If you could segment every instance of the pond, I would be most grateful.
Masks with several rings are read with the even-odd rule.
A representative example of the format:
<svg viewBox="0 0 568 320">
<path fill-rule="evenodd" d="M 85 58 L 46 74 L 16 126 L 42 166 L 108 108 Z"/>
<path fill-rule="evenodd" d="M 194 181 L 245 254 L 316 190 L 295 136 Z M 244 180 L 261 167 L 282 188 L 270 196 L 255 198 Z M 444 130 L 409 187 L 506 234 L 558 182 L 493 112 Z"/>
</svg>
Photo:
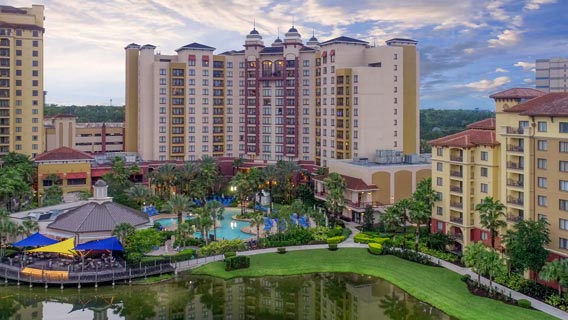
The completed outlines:
<svg viewBox="0 0 568 320">
<path fill-rule="evenodd" d="M 337 274 L 331 273 L 281 277 L 239 278 L 227 281 L 215 278 L 180 275 L 177 279 L 160 284 L 89 288 L 44 289 L 38 286 L 31 289 L 26 286 L 19 287 L 0 287 L 0 319 L 315 319 L 453 319 L 437 309 L 412 297 L 405 292 L 384 280 L 356 274 Z"/>
</svg>

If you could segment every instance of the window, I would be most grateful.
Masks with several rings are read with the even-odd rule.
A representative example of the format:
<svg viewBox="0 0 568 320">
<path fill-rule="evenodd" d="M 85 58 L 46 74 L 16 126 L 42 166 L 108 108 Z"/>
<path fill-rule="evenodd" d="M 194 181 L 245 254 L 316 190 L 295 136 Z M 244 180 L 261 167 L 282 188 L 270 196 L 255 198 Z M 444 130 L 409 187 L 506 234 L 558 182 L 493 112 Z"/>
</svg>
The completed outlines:
<svg viewBox="0 0 568 320">
<path fill-rule="evenodd" d="M 559 142 L 559 152 L 566 153 L 568 153 L 568 142 L 561 142 L 563 141 Z"/>
<path fill-rule="evenodd" d="M 537 181 L 539 189 L 540 188 L 547 188 L 547 178 L 543 177 L 538 177 Z"/>
<path fill-rule="evenodd" d="M 563 238 L 559 238 L 559 247 L 562 249 L 568 249 L 568 239 Z"/>
<path fill-rule="evenodd" d="M 541 132 L 547 132 L 547 122 L 541 121 L 539 121 L 538 124 L 538 131 Z"/>
<path fill-rule="evenodd" d="M 441 207 L 436 207 L 436 214 L 441 216 L 442 214 L 443 216 L 443 208 Z"/>
<path fill-rule="evenodd" d="M 540 194 L 537 198 L 537 202 L 539 206 L 546 207 L 547 207 L 547 198 L 546 196 L 542 196 Z"/>
<path fill-rule="evenodd" d="M 486 161 L 488 160 L 488 152 L 484 151 L 481 151 L 481 160 Z"/>
<path fill-rule="evenodd" d="M 559 183 L 559 187 L 560 191 L 568 191 L 568 181 L 566 180 L 560 180 Z"/>
<path fill-rule="evenodd" d="M 436 180 L 437 182 L 437 186 L 442 186 L 443 184 L 443 178 L 439 177 L 438 176 Z"/>
<path fill-rule="evenodd" d="M 539 158 L 537 161 L 537 165 L 538 169 L 541 169 L 546 170 L 547 168 L 547 159 L 545 159 Z M 567 170 L 568 168 L 568 161 L 567 163 Z"/>
<path fill-rule="evenodd" d="M 548 215 L 542 214 L 538 214 L 537 216 L 538 220 L 548 221 L 547 216 Z"/>
<path fill-rule="evenodd" d="M 560 132 L 563 133 L 568 133 L 568 122 L 560 122 L 559 124 Z"/>
<path fill-rule="evenodd" d="M 443 199 L 443 193 L 441 192 L 437 192 L 437 199 L 438 201 L 442 201 Z"/>
<path fill-rule="evenodd" d="M 559 228 L 562 230 L 568 230 L 568 220 L 564 219 L 559 219 Z"/>
<path fill-rule="evenodd" d="M 443 163 L 439 162 L 437 164 L 437 171 L 442 172 L 443 170 Z"/>
<path fill-rule="evenodd" d="M 538 140 L 537 143 L 537 149 L 540 151 L 546 151 L 547 149 L 547 141 L 545 140 Z"/>
<path fill-rule="evenodd" d="M 482 167 L 481 170 L 481 176 L 486 177 L 488 176 L 488 168 L 484 167 Z"/>
<path fill-rule="evenodd" d="M 166 75 L 166 69 L 162 68 L 160 70 L 160 75 Z"/>
<path fill-rule="evenodd" d="M 481 184 L 481 192 L 484 193 L 488 193 L 488 184 L 482 183 Z"/>
<path fill-rule="evenodd" d="M 487 232 L 483 231 L 481 233 L 481 240 L 485 241 L 486 240 L 488 239 L 488 235 Z"/>
<path fill-rule="evenodd" d="M 443 156 L 443 148 L 437 148 L 436 153 L 437 151 L 437 156 Z"/>
<path fill-rule="evenodd" d="M 568 200 L 564 200 L 560 199 L 559 202 L 559 209 L 564 211 L 568 211 Z"/>
<path fill-rule="evenodd" d="M 559 170 L 562 172 L 568 172 L 568 161 L 560 161 L 559 166 Z"/>
</svg>

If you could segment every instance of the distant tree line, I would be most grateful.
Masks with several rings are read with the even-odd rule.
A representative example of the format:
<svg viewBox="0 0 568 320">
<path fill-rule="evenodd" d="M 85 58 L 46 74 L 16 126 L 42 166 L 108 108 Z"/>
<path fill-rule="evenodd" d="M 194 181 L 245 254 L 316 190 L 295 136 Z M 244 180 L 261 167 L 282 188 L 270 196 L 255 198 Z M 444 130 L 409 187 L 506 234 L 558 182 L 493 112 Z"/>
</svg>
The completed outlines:
<svg viewBox="0 0 568 320">
<path fill-rule="evenodd" d="M 456 110 L 436 109 L 424 109 L 420 111 L 420 127 L 421 149 L 422 153 L 427 153 L 431 151 L 431 147 L 427 143 L 428 141 L 459 132 L 465 130 L 467 125 L 487 118 L 496 117 L 493 111 L 473 109 L 475 110 L 464 110 L 460 109 Z"/>
<path fill-rule="evenodd" d="M 45 105 L 44 112 L 44 116 L 47 117 L 60 114 L 73 115 L 78 117 L 77 122 L 124 122 L 124 106 L 112 106 L 98 105 L 76 106 L 77 105 L 66 106 L 54 104 Z"/>
</svg>

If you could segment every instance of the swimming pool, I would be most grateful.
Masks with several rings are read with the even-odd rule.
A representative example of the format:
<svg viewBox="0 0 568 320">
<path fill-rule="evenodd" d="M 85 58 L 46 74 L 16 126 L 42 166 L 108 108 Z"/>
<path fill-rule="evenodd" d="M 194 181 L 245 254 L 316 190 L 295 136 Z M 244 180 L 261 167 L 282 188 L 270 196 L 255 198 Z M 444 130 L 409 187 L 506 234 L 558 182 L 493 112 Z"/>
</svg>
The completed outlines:
<svg viewBox="0 0 568 320">
<path fill-rule="evenodd" d="M 240 213 L 240 209 L 236 208 L 226 208 L 223 215 L 223 220 L 220 221 L 220 226 L 216 230 L 218 240 L 226 239 L 230 240 L 235 239 L 247 239 L 255 236 L 254 235 L 245 233 L 241 231 L 241 228 L 251 225 L 245 221 L 241 221 L 233 220 L 231 217 Z M 154 221 L 160 223 L 164 227 L 170 227 L 173 225 L 177 224 L 177 218 L 161 218 Z M 201 232 L 197 232 L 193 235 L 196 237 L 201 237 Z M 209 234 L 213 235 L 214 234 L 213 230 L 209 230 Z M 192 217 L 186 217 L 186 220 L 190 220 Z"/>
</svg>

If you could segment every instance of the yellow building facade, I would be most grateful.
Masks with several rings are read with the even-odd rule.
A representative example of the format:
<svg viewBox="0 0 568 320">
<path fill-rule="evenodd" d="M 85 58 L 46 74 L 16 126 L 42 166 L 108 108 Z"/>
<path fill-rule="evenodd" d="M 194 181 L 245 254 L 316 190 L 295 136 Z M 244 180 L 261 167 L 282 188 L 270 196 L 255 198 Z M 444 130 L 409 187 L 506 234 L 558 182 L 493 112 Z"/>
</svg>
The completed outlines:
<svg viewBox="0 0 568 320">
<path fill-rule="evenodd" d="M 86 153 L 66 147 L 62 147 L 44 153 L 37 156 L 34 160 L 37 166 L 37 177 L 38 185 L 37 190 L 40 200 L 45 191 L 45 189 L 52 185 L 52 181 L 47 178 L 51 175 L 57 175 L 61 180 L 61 185 L 64 194 L 74 192 L 91 191 L 91 164 L 93 157 Z"/>
<path fill-rule="evenodd" d="M 43 67 L 44 6 L 40 5 L 34 5 L 30 8 L 17 8 L 0 4 L 0 155 L 13 151 L 34 157 L 34 156 L 44 151 L 43 125 L 42 121 L 44 100 Z"/>
</svg>

